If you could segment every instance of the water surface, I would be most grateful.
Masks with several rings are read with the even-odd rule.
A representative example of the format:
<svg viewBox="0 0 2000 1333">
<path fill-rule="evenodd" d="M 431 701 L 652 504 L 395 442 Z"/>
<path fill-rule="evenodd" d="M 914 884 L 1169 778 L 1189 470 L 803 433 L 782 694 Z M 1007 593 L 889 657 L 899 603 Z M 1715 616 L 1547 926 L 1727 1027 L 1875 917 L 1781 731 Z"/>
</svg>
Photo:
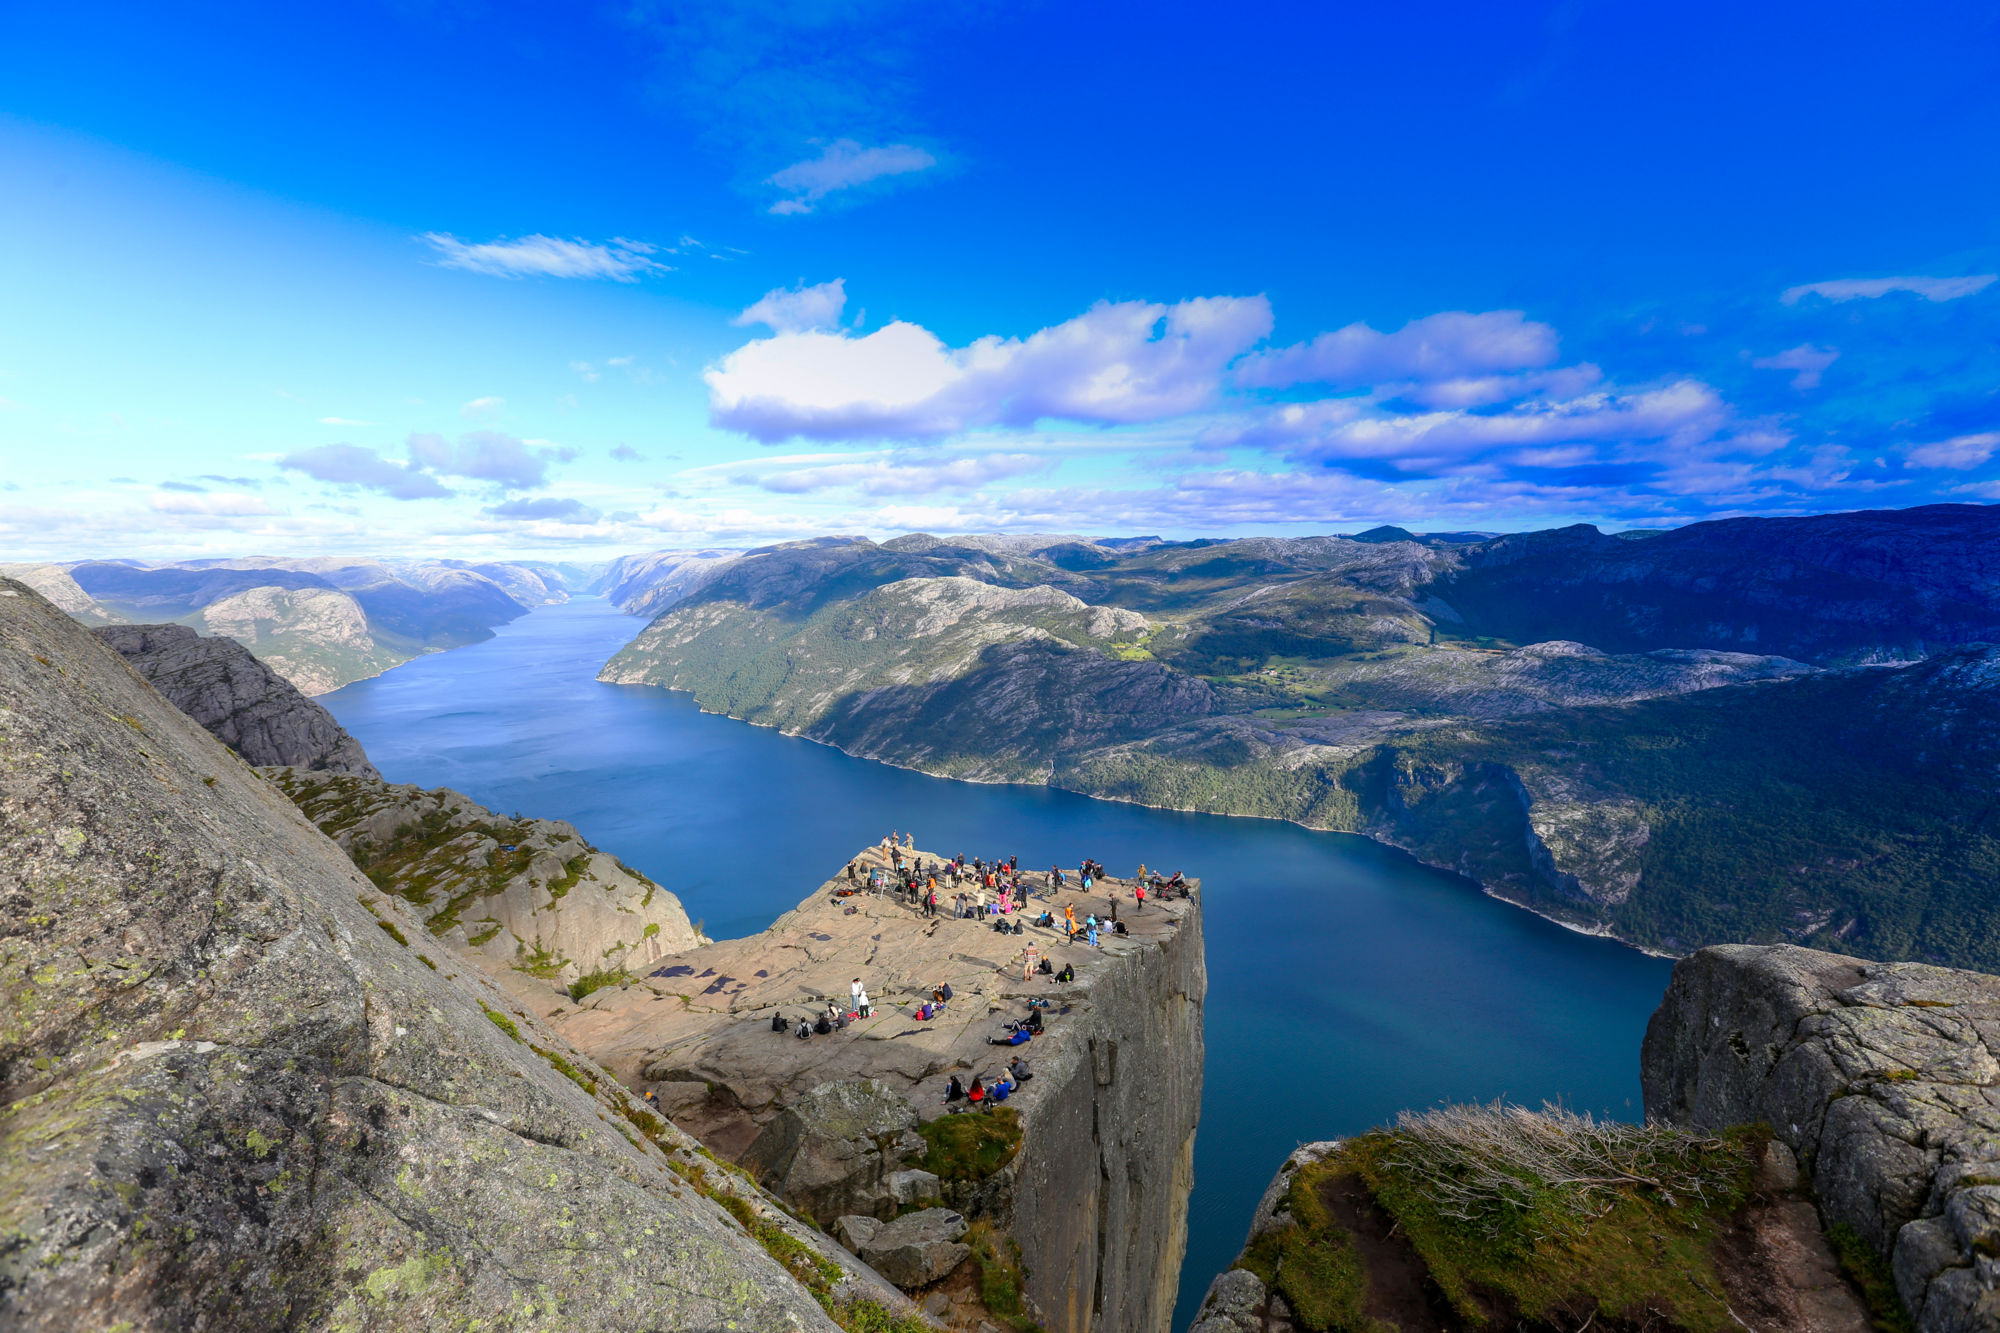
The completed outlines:
<svg viewBox="0 0 2000 1333">
<path fill-rule="evenodd" d="M 697 710 L 684 694 L 595 682 L 596 670 L 644 625 L 593 598 L 524 616 L 486 643 L 427 657 L 322 698 L 391 781 L 451 786 L 490 808 L 574 822 L 589 839 L 671 888 L 714 937 L 758 932 L 865 843 L 901 828 L 927 849 L 1073 866 L 1088 855 L 1125 874 L 1140 864 L 1202 877 L 1210 990 L 1206 1012 L 1207 1063 L 1188 1251 L 1175 1327 L 1185 1329 L 1208 1282 L 1239 1250 L 1255 1202 L 1282 1159 L 1298 1143 L 1355 1132 L 1443 1099 L 1562 1100 L 1575 1109 L 1637 1117 L 1639 1038 L 1668 978 L 1668 963 L 1561 928 L 1482 895 L 1468 882 L 1357 837 L 1311 832 L 1286 823 L 1158 811 L 1030 787 L 972 785 L 925 777 Z"/>
</svg>

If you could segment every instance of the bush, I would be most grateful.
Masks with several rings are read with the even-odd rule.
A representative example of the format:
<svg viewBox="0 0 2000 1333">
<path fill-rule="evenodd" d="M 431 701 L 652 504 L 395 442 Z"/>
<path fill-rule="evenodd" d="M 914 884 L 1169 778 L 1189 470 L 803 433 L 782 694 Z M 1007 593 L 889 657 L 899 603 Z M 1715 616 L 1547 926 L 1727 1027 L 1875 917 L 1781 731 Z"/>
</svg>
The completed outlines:
<svg viewBox="0 0 2000 1333">
<path fill-rule="evenodd" d="M 573 1001 L 580 1001 L 596 991 L 612 985 L 624 985 L 633 979 L 622 967 L 608 969 L 599 969 L 583 975 L 567 987 L 567 993 Z"/>
<path fill-rule="evenodd" d="M 978 1181 L 992 1175 L 1012 1161 L 1020 1146 L 1022 1136 L 1017 1111 L 1008 1107 L 997 1107 L 984 1112 L 942 1116 L 918 1127 L 928 1146 L 921 1167 L 944 1180 Z"/>
</svg>

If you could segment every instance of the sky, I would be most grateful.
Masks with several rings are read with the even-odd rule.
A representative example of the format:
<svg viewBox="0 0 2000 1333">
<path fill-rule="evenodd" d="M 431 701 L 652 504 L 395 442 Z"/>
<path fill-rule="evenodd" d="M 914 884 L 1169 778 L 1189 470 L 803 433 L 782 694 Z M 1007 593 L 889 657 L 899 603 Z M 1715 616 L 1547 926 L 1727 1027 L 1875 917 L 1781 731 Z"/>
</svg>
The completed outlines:
<svg viewBox="0 0 2000 1333">
<path fill-rule="evenodd" d="M 803 0 L 782 4 L 384 2 L 307 6 L 110 2 L 86 6 L 0 4 L 0 559 L 181 558 L 274 554 L 596 558 L 629 550 L 748 545 L 835 533 L 1026 531 L 1181 537 L 1348 532 L 1386 522 L 1421 530 L 1509 531 L 1587 521 L 1611 529 L 2000 497 L 2000 11 L 1989 3 L 1089 5 Z"/>
</svg>

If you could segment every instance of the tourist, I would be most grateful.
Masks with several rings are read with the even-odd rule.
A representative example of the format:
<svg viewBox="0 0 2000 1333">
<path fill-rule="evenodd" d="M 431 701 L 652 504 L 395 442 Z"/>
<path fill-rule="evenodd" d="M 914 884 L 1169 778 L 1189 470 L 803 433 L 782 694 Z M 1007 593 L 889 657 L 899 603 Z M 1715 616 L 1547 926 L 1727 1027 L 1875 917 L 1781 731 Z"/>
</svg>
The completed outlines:
<svg viewBox="0 0 2000 1333">
<path fill-rule="evenodd" d="M 1018 1085 L 1033 1077 L 1029 1063 L 1017 1055 L 1009 1059 L 1008 1069 L 1013 1082 Z"/>
<path fill-rule="evenodd" d="M 784 1018 L 781 1011 L 774 1011 L 770 1026 L 772 1032 L 777 1033 L 786 1032 L 788 1025 Z"/>
<path fill-rule="evenodd" d="M 1037 1006 L 1030 1008 L 1028 1016 L 1023 1024 L 1023 1028 L 1032 1035 L 1039 1036 L 1043 1031 L 1043 1024 L 1042 1009 Z"/>
<path fill-rule="evenodd" d="M 964 1099 L 967 1094 L 958 1076 L 954 1074 L 949 1078 L 944 1098 L 945 1103 L 953 1103 Z"/>
<path fill-rule="evenodd" d="M 1004 1072 L 997 1076 L 989 1091 L 989 1100 L 996 1103 L 1006 1100 L 1013 1090 L 1013 1086 Z"/>
<path fill-rule="evenodd" d="M 976 1106 L 984 1104 L 986 1097 L 986 1093 L 979 1076 L 975 1075 L 967 1092 L 967 1098 L 969 1102 Z"/>
<path fill-rule="evenodd" d="M 795 1036 L 801 1040 L 808 1040 L 813 1034 L 812 1025 L 802 1017 L 799 1021 Z"/>
<path fill-rule="evenodd" d="M 814 1032 L 820 1035 L 829 1035 L 833 1030 L 833 1025 L 826 1013 L 821 1013 L 813 1027 Z"/>
<path fill-rule="evenodd" d="M 1140 884 L 1135 891 L 1135 895 L 1137 906 L 1135 910 L 1143 910 L 1146 898 L 1146 890 L 1144 884 Z"/>
</svg>

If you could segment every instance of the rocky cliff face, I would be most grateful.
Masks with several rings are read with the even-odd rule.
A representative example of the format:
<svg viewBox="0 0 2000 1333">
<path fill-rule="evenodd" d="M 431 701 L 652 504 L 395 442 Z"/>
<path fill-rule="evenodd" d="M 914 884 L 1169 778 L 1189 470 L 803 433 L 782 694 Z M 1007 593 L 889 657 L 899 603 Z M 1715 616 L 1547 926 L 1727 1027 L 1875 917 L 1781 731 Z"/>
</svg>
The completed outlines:
<svg viewBox="0 0 2000 1333">
<path fill-rule="evenodd" d="M 253 765 L 287 765 L 380 777 L 360 746 L 328 713 L 232 639 L 199 636 L 190 628 L 174 625 L 109 626 L 96 631 L 100 638 L 174 705 Z"/>
<path fill-rule="evenodd" d="M 1765 1121 L 1805 1164 L 1828 1224 L 1845 1223 L 1893 1263 L 1896 1286 L 1923 1333 L 1968 1333 L 2000 1327 L 2000 1080 L 2000 977 L 1905 963 L 1879 964 L 1823 952 L 1787 947 L 1722 946 L 1703 950 L 1681 961 L 1645 1039 L 1642 1073 L 1647 1114 L 1699 1127 Z"/>
<path fill-rule="evenodd" d="M 7 1012 L 0 1038 L 0 1325 L 33 1333 L 99 1328 L 674 1329 L 834 1330 L 828 1308 L 881 1289 L 859 1264 L 785 1217 L 739 1178 L 715 1179 L 693 1146 L 475 973 L 422 954 L 418 921 L 375 887 L 276 790 L 121 664 L 105 645 L 31 592 L 11 583 L 0 594 L 0 986 Z"/>
<path fill-rule="evenodd" d="M 1205 980 L 1199 895 L 1134 911 L 1129 884 L 1108 880 L 1095 897 L 1035 898 L 1034 907 L 1075 900 L 1079 911 L 1109 911 L 1103 893 L 1122 893 L 1130 935 L 1106 935 L 1102 949 L 1067 943 L 1061 931 L 1027 926 L 1021 936 L 996 933 L 985 917 L 923 919 L 899 894 L 840 895 L 848 881 L 837 877 L 760 935 L 718 942 L 668 959 L 639 985 L 603 991 L 553 1016 L 567 1037 L 637 1089 L 655 1093 L 671 1116 L 722 1155 L 752 1165 L 796 1207 L 848 1235 L 864 1258 L 881 1240 L 861 1224 L 937 1198 L 967 1219 L 986 1222 L 1019 1243 L 1028 1293 L 1050 1333 L 1165 1331 L 1171 1316 L 1185 1240 L 1193 1141 L 1201 1103 Z M 1035 1074 L 1001 1109 L 1019 1118 L 1019 1152 L 984 1172 L 924 1171 L 925 1143 L 911 1127 L 945 1120 L 945 1078 L 993 1077 L 1015 1053 L 1029 1058 Z M 833 998 L 845 1005 L 857 974 L 874 999 L 874 1013 L 837 1033 L 800 1042 L 789 1029 Z M 1026 1018 L 1029 1000 L 1046 1001 L 1046 1031 L 1021 1048 L 988 1044 L 1006 1020 Z M 1056 970 L 1074 964 L 1073 984 L 1022 971 L 1030 948 Z M 917 1020 L 917 1006 L 947 981 L 956 994 L 939 1017 Z M 931 1238 L 934 1261 L 964 1258 L 957 1234 Z M 878 848 L 856 859 L 863 872 L 881 863 Z M 904 1271 L 939 1278 L 926 1263 Z"/>
<path fill-rule="evenodd" d="M 566 986 L 591 973 L 604 978 L 641 974 L 665 956 L 706 944 L 675 896 L 588 842 L 567 822 L 502 816 L 454 791 L 385 783 L 377 777 L 286 768 L 268 774 L 319 828 L 338 843 L 381 890 L 406 902 L 423 920 L 427 932 L 510 983 L 518 975 Z"/>
</svg>

